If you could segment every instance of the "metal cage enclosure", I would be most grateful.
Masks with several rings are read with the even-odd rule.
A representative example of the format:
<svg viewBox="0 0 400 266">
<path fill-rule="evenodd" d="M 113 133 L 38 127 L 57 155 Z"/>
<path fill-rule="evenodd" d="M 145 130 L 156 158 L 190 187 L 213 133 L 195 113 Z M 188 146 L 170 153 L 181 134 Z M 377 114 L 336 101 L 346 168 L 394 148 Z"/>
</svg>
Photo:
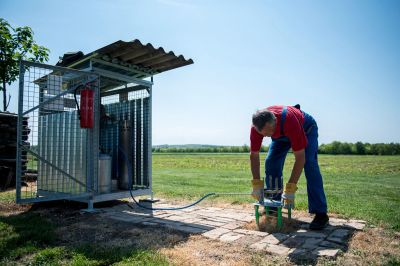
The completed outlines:
<svg viewBox="0 0 400 266">
<path fill-rule="evenodd" d="M 151 82 L 141 81 L 138 86 L 135 79 L 127 79 L 119 75 L 102 75 L 93 71 L 83 71 L 23 61 L 20 65 L 18 126 L 17 131 L 17 194 L 17 202 L 22 203 L 66 199 L 81 201 L 91 203 L 128 197 L 131 189 L 134 195 L 152 195 L 151 166 Z M 78 116 L 80 95 L 78 87 L 83 85 L 94 92 L 94 124 L 92 128 L 81 128 Z M 37 179 L 31 179 L 27 172 L 37 171 Z"/>
</svg>

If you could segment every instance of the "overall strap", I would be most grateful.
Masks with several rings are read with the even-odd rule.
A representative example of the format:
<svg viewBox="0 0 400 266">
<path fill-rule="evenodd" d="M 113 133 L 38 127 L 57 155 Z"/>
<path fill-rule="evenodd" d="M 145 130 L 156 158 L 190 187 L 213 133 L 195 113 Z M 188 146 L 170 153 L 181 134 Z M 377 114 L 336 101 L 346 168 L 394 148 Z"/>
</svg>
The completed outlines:
<svg viewBox="0 0 400 266">
<path fill-rule="evenodd" d="M 287 108 L 288 107 L 284 106 L 282 112 L 280 127 L 280 132 L 281 136 L 284 136 L 284 124 L 286 117 L 287 112 Z"/>
</svg>

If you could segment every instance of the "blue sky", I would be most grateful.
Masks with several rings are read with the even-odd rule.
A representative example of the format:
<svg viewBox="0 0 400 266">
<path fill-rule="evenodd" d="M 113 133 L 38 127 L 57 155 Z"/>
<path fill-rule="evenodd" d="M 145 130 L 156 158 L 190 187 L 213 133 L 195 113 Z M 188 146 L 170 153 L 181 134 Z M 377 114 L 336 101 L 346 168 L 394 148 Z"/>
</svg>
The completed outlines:
<svg viewBox="0 0 400 266">
<path fill-rule="evenodd" d="M 400 142 L 400 1 L 393 0 L 307 1 L 208 1 L 159 0 L 139 1 L 118 0 L 75 1 L 44 1 L 0 0 L 0 17 L 5 18 L 14 26 L 29 26 L 34 30 L 36 42 L 51 49 L 49 64 L 54 64 L 64 52 L 80 50 L 87 53 L 118 40 L 129 41 L 135 39 L 158 46 L 193 59 L 195 64 L 155 76 L 153 100 L 153 144 L 185 144 L 190 143 L 236 145 L 249 144 L 249 135 L 252 113 L 257 109 L 276 104 L 288 105 L 300 103 L 303 109 L 315 117 L 319 125 L 320 143 L 328 143 L 334 140 L 353 142 Z M 17 89 L 13 83 L 11 111 L 16 111 Z"/>
</svg>

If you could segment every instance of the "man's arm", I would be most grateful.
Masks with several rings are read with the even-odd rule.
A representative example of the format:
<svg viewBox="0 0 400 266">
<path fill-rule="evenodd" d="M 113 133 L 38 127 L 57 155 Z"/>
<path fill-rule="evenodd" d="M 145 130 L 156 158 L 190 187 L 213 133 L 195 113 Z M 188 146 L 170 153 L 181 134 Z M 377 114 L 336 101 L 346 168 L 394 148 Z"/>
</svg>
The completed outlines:
<svg viewBox="0 0 400 266">
<path fill-rule="evenodd" d="M 293 152 L 293 153 L 295 157 L 295 162 L 292 171 L 291 176 L 288 182 L 288 183 L 292 183 L 297 184 L 301 174 L 304 167 L 305 161 L 305 151 L 303 148 L 302 150 L 296 151 Z"/>
<path fill-rule="evenodd" d="M 260 179 L 260 165 L 259 152 L 251 152 L 250 155 L 251 172 L 252 172 L 253 179 Z"/>
</svg>

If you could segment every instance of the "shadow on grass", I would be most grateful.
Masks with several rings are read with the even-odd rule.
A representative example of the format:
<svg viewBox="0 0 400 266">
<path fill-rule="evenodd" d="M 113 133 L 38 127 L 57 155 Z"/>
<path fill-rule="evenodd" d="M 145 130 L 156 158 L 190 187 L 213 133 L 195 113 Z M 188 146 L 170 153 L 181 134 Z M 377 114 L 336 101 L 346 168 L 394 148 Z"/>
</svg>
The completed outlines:
<svg viewBox="0 0 400 266">
<path fill-rule="evenodd" d="M 79 212 L 87 205 L 74 202 L 62 201 L 33 204 L 26 212 L 8 216 L 0 216 L 0 264 L 10 265 L 18 262 L 23 264 L 38 265 L 50 264 L 109 265 L 114 263 L 132 265 L 168 265 L 166 258 L 156 251 L 160 248 L 174 246 L 177 242 L 185 241 L 189 235 L 184 233 L 158 228 L 147 228 L 128 223 L 103 219 L 97 215 Z M 122 203 L 117 201 L 100 204 L 96 207 L 110 207 Z"/>
</svg>

